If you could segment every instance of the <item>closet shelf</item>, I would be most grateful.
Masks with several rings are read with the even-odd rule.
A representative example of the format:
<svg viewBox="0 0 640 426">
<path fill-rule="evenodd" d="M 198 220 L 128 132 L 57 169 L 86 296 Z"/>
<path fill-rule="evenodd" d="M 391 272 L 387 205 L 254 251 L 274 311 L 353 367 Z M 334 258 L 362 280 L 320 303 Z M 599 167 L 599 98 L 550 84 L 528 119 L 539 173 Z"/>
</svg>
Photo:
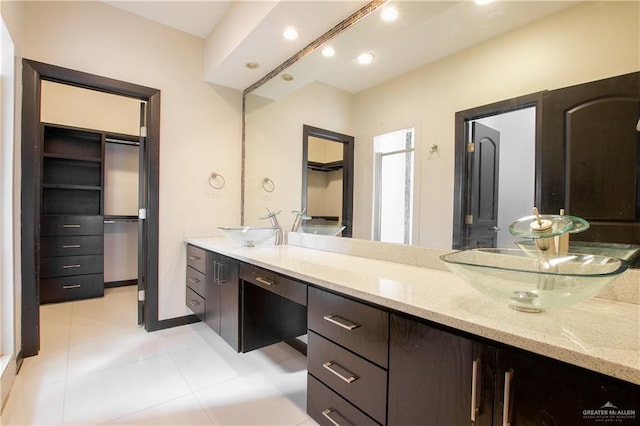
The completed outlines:
<svg viewBox="0 0 640 426">
<path fill-rule="evenodd" d="M 62 189 L 81 190 L 100 191 L 102 188 L 99 186 L 80 185 L 62 184 L 44 184 L 41 186 L 45 189 Z"/>
<path fill-rule="evenodd" d="M 138 222 L 138 216 L 134 215 L 105 215 L 104 218 L 104 224 L 126 223 L 133 222 Z"/>
<path fill-rule="evenodd" d="M 102 163 L 102 158 L 98 157 L 85 156 L 81 156 L 70 154 L 47 153 L 43 153 L 43 158 L 55 158 L 72 160 L 89 161 L 98 163 Z"/>
</svg>

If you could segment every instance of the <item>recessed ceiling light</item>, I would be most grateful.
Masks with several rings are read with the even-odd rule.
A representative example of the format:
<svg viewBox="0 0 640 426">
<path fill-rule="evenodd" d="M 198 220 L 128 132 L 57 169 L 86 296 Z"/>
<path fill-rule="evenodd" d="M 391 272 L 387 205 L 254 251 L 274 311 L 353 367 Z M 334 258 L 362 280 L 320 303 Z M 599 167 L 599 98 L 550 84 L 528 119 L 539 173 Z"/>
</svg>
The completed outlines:
<svg viewBox="0 0 640 426">
<path fill-rule="evenodd" d="M 381 19 L 387 22 L 393 21 L 397 19 L 399 14 L 397 9 L 393 6 L 389 6 L 389 7 L 384 8 L 381 13 Z"/>
<path fill-rule="evenodd" d="M 256 62 L 250 62 L 245 64 L 246 68 L 253 70 L 260 68 L 260 64 Z"/>
<path fill-rule="evenodd" d="M 283 35 L 283 37 L 288 40 L 294 40 L 298 38 L 298 33 L 296 29 L 292 27 L 288 27 L 284 30 Z"/>
<path fill-rule="evenodd" d="M 335 51 L 331 46 L 326 46 L 328 47 L 323 48 L 322 53 L 323 56 L 328 57 L 332 57 L 334 56 L 336 52 Z"/>
<path fill-rule="evenodd" d="M 294 79 L 292 75 L 288 74 L 282 74 L 281 77 L 284 81 L 292 81 Z"/>
<path fill-rule="evenodd" d="M 481 5 L 485 5 L 493 2 L 495 0 L 474 0 L 476 4 Z"/>
<path fill-rule="evenodd" d="M 374 55 L 370 53 L 366 52 L 359 55 L 356 59 L 356 60 L 359 64 L 366 65 L 370 64 L 373 60 L 374 59 Z"/>
</svg>

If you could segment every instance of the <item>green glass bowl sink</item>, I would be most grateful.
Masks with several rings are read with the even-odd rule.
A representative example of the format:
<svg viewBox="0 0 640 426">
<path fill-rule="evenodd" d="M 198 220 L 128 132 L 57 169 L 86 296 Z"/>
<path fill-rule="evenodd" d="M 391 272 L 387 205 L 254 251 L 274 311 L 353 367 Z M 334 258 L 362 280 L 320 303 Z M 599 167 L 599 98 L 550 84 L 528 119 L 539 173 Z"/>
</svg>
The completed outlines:
<svg viewBox="0 0 640 426">
<path fill-rule="evenodd" d="M 599 255 L 580 253 L 571 253 L 555 255 L 547 255 L 543 263 L 525 251 L 514 249 L 470 249 L 447 254 L 440 257 L 451 271 L 463 278 L 470 286 L 482 293 L 517 310 L 527 312 L 540 312 L 547 309 L 572 305 L 596 295 L 628 268 L 628 263 L 621 259 Z"/>
<path fill-rule="evenodd" d="M 250 227 L 218 227 L 222 234 L 230 240 L 239 244 L 243 247 L 251 247 L 265 242 L 276 235 L 279 229 L 274 227 Z"/>
<path fill-rule="evenodd" d="M 346 226 L 338 225 L 301 225 L 299 228 L 299 232 L 306 233 L 322 235 L 331 236 L 335 236 L 344 230 Z"/>
</svg>

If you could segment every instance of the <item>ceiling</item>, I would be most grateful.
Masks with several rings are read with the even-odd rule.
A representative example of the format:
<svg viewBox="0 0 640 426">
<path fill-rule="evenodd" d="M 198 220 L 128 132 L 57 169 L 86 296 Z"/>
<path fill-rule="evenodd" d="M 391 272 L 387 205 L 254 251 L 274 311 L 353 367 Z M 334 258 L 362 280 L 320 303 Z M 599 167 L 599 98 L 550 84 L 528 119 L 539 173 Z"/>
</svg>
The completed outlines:
<svg viewBox="0 0 640 426">
<path fill-rule="evenodd" d="M 391 0 L 390 4 L 396 4 L 401 14 L 397 23 L 382 23 L 377 14 L 371 14 L 349 30 L 330 41 L 339 53 L 329 61 L 316 51 L 287 70 L 295 79 L 284 84 L 279 78 L 255 93 L 272 99 L 277 99 L 313 81 L 319 81 L 355 93 L 379 83 L 445 57 L 575 4 L 573 1 L 549 1 L 497 2 L 484 6 L 479 6 L 468 0 L 462 1 L 413 1 Z M 241 90 L 245 89 L 367 3 L 363 0 L 226 0 L 175 1 L 147 0 L 143 1 L 104 1 L 110 5 L 203 39 L 205 44 L 203 78 L 208 82 Z M 364 72 L 353 72 L 354 67 L 360 67 L 353 60 L 362 49 L 375 53 L 375 65 Z M 294 26 L 300 34 L 296 41 L 283 40 L 282 33 L 286 26 Z M 260 64 L 259 69 L 250 69 L 245 66 L 251 61 Z"/>
</svg>

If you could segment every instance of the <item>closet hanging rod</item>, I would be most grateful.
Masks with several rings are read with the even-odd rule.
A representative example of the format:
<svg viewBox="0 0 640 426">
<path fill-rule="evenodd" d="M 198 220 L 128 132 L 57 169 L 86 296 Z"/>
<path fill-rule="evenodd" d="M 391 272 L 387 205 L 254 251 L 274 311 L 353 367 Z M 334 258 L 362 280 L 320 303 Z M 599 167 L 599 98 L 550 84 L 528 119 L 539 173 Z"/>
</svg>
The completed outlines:
<svg viewBox="0 0 640 426">
<path fill-rule="evenodd" d="M 140 144 L 139 142 L 135 141 L 131 141 L 119 139 L 109 137 L 105 137 L 105 142 L 112 143 L 127 145 L 135 146 L 139 146 Z"/>
</svg>

